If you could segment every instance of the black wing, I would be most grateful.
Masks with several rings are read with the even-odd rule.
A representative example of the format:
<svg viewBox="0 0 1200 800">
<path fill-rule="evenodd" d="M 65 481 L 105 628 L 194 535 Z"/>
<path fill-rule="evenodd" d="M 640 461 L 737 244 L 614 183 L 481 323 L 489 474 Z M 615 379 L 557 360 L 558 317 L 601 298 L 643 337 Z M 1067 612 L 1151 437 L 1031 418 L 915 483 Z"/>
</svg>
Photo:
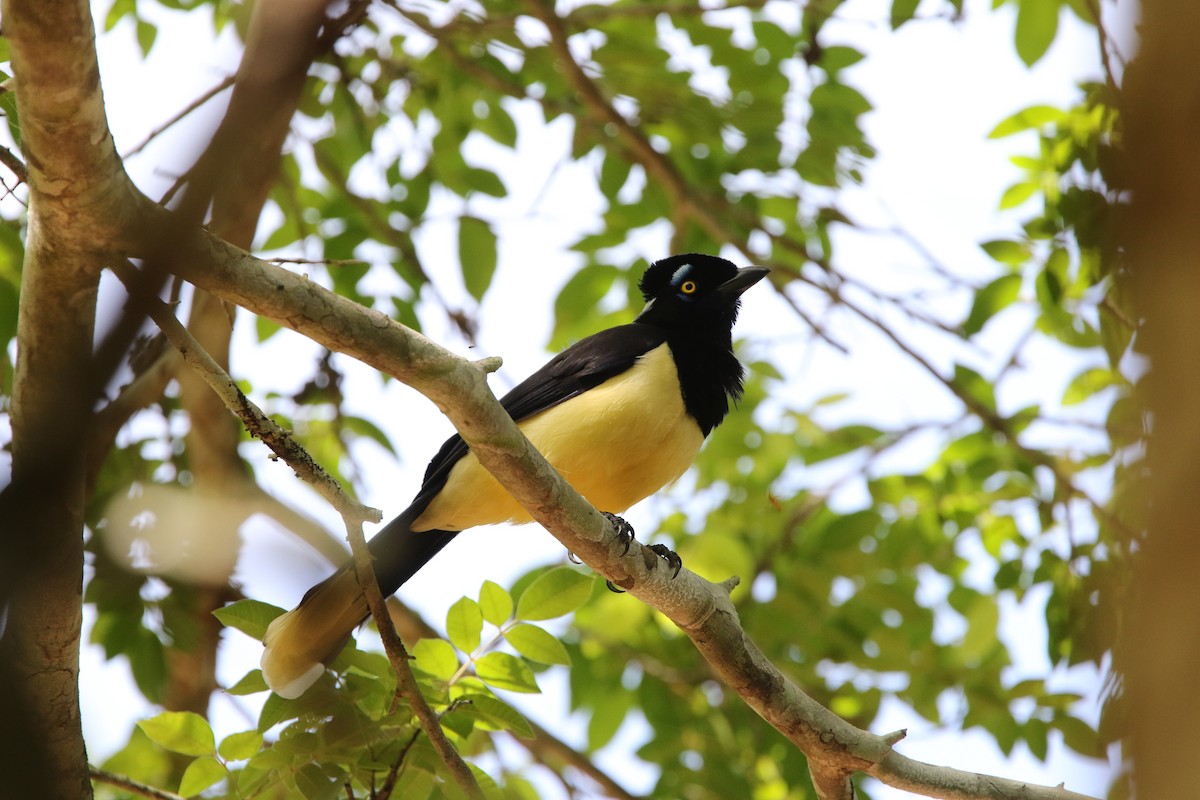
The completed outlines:
<svg viewBox="0 0 1200 800">
<path fill-rule="evenodd" d="M 666 332 L 652 325 L 629 324 L 605 330 L 581 340 L 560 353 L 502 397 L 500 403 L 513 419 L 518 422 L 561 403 L 629 369 L 638 358 L 666 341 Z M 442 488 L 452 466 L 467 453 L 469 448 L 456 433 L 446 441 L 428 465 L 422 486 L 414 505 L 418 505 L 424 499 L 426 503 Z"/>
</svg>

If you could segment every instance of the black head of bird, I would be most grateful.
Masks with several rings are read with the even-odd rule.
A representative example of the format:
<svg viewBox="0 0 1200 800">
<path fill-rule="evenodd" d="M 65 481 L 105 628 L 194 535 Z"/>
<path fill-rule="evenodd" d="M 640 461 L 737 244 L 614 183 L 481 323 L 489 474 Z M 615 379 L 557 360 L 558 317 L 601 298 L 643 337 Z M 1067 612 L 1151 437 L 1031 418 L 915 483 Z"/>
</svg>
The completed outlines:
<svg viewBox="0 0 1200 800">
<path fill-rule="evenodd" d="M 657 325 L 668 328 L 687 327 L 694 334 L 729 337 L 739 309 L 741 294 L 768 274 L 769 270 L 755 266 L 740 269 L 727 260 L 709 255 L 692 253 L 672 256 L 655 262 L 644 273 L 639 286 L 647 305 L 636 320 L 640 323 Z"/>
</svg>

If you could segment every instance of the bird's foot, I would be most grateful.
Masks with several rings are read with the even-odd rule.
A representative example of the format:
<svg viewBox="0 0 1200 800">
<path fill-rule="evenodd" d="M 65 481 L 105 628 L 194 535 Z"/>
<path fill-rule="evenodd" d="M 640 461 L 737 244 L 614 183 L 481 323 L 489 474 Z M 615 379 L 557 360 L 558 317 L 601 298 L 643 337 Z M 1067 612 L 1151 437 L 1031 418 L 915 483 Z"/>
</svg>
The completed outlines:
<svg viewBox="0 0 1200 800">
<path fill-rule="evenodd" d="M 622 556 L 627 554 L 635 538 L 633 527 L 624 519 L 608 512 L 601 512 L 609 521 L 613 528 L 619 542 L 623 544 Z M 672 569 L 672 579 L 676 578 L 682 569 L 682 561 L 678 554 L 661 544 L 655 544 L 646 546 L 660 558 L 667 562 L 668 567 Z M 624 590 L 618 587 L 610 580 L 606 580 L 607 588 L 616 593 L 624 593 Z M 647 562 L 647 567 L 652 569 L 656 567 L 657 561 Z"/>
<path fill-rule="evenodd" d="M 631 545 L 635 538 L 635 533 L 633 527 L 625 520 L 620 516 L 607 512 L 600 512 L 610 523 L 616 535 L 618 542 L 623 544 L 622 556 L 626 555 L 629 551 Z"/>
<path fill-rule="evenodd" d="M 682 560 L 676 552 L 661 544 L 648 545 L 648 548 L 664 560 L 673 571 L 672 575 L 672 579 L 676 578 L 682 569 Z"/>
</svg>

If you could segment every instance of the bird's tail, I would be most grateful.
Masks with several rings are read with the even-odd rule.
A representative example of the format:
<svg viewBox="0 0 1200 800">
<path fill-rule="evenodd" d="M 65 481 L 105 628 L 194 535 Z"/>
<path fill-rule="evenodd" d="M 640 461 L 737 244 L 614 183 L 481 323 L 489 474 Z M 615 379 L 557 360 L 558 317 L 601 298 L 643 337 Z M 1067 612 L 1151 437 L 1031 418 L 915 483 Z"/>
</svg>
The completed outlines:
<svg viewBox="0 0 1200 800">
<path fill-rule="evenodd" d="M 275 619 L 269 626 L 265 635 L 261 667 L 266 684 L 280 696 L 291 699 L 298 697 L 321 676 L 325 668 L 340 652 L 355 627 L 369 615 L 369 610 L 351 561 L 325 580 L 309 589 L 297 607 Z M 405 511 L 371 539 L 368 546 L 373 558 L 377 581 L 384 596 L 389 596 L 440 551 L 457 533 L 448 531 L 413 532 L 410 526 L 424 509 L 422 505 Z"/>
</svg>

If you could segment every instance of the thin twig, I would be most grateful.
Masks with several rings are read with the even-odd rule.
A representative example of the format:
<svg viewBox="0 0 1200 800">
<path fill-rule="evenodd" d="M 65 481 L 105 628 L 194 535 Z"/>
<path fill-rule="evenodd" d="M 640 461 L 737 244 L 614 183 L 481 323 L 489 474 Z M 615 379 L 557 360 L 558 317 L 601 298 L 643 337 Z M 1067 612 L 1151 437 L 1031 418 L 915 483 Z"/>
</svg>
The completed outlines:
<svg viewBox="0 0 1200 800">
<path fill-rule="evenodd" d="M 20 183 L 28 183 L 28 171 L 24 162 L 15 154 L 6 147 L 0 145 L 0 162 L 10 170 L 18 179 Z"/>
<path fill-rule="evenodd" d="M 348 259 L 311 259 L 295 257 L 273 257 L 275 258 L 264 259 L 274 263 L 283 264 L 327 265 L 332 266 L 367 265 L 371 263 L 361 259 L 350 258 Z"/>
<path fill-rule="evenodd" d="M 151 131 L 143 141 L 122 155 L 122 159 L 129 159 L 138 154 L 144 149 L 156 138 L 213 98 L 233 85 L 236 79 L 236 75 L 230 75 L 201 95 L 179 112 Z"/>
<path fill-rule="evenodd" d="M 93 781 L 107 784 L 153 800 L 185 800 L 182 796 L 141 783 L 126 776 L 120 775 L 89 765 L 89 774 Z"/>
</svg>

